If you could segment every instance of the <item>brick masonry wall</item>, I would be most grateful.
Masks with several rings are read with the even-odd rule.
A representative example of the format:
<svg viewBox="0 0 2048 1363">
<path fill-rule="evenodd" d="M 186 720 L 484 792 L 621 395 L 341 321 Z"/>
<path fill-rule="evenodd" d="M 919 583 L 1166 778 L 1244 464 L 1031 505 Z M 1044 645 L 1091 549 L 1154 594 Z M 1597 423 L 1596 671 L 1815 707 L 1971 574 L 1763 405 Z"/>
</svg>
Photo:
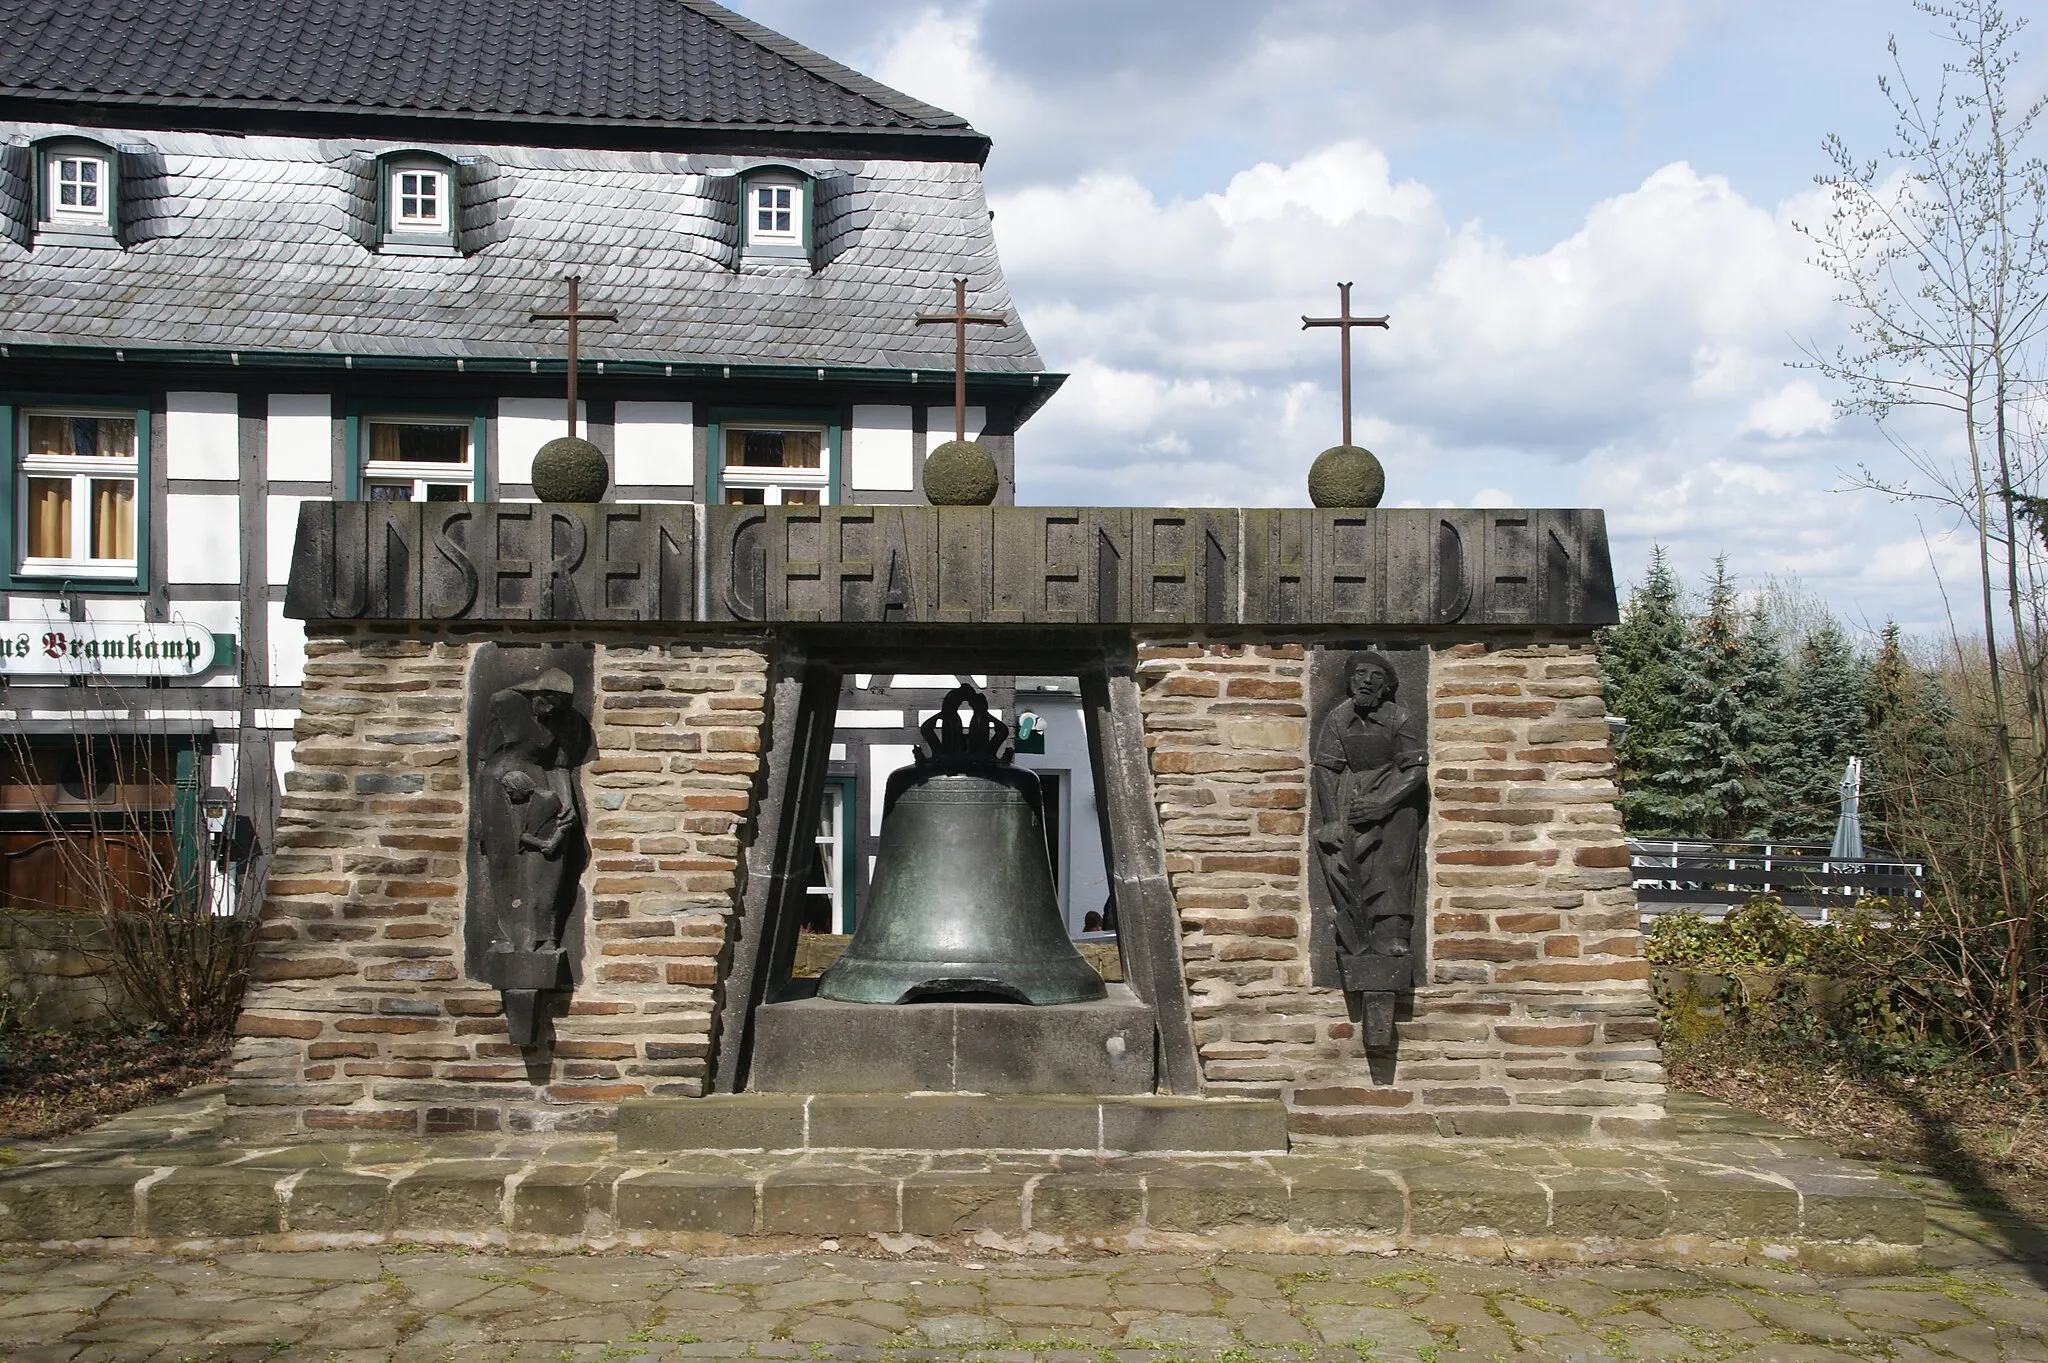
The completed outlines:
<svg viewBox="0 0 2048 1363">
<path fill-rule="evenodd" d="M 704 1092 L 765 716 L 766 653 L 741 641 L 653 644 L 618 633 L 596 633 L 595 755 L 581 772 L 591 846 L 581 983 L 545 1055 L 507 1044 L 496 992 L 461 976 L 461 925 L 468 794 L 462 718 L 475 633 L 336 627 L 311 639 L 293 771 L 286 782 L 257 963 L 230 1090 L 230 1132 L 243 1137 L 606 1128 L 621 1097 Z M 1503 640 L 1438 645 L 1428 650 L 1431 780 L 1428 975 L 1391 1061 L 1363 1056 L 1343 993 L 1311 985 L 1307 860 L 1310 647 L 1250 637 L 1148 640 L 1140 653 L 1141 700 L 1205 1078 L 1212 1092 L 1283 1097 L 1299 1137 L 1405 1134 L 1645 1136 L 1665 1129 L 1654 1014 L 1618 816 L 1597 666 L 1585 643 Z"/>
<path fill-rule="evenodd" d="M 469 812 L 462 718 L 474 635 L 338 629 L 311 638 L 293 761 L 281 805 L 254 980 L 243 1012 L 230 1092 L 229 1134 L 257 1138 L 340 1132 L 422 1133 L 607 1127 L 618 1099 L 643 1093 L 698 1095 L 703 1089 L 764 716 L 766 656 L 757 648 L 599 637 L 596 653 L 595 752 L 581 773 L 591 848 L 581 980 L 547 1057 L 509 1045 L 496 991 L 462 977 L 463 864 Z"/>
<path fill-rule="evenodd" d="M 1297 1136 L 1336 1137 L 1399 1133 L 1644 1137 L 1665 1132 L 1663 1073 L 1655 1045 L 1655 1015 L 1619 816 L 1597 663 L 1589 644 L 1500 641 L 1436 645 L 1429 652 L 1430 783 L 1427 975 L 1390 1061 L 1364 1056 L 1343 994 L 1310 986 L 1308 850 L 1309 651 L 1300 645 L 1214 639 L 1149 641 L 1140 647 L 1142 706 L 1204 1073 L 1211 1092 L 1283 1097 Z"/>
</svg>

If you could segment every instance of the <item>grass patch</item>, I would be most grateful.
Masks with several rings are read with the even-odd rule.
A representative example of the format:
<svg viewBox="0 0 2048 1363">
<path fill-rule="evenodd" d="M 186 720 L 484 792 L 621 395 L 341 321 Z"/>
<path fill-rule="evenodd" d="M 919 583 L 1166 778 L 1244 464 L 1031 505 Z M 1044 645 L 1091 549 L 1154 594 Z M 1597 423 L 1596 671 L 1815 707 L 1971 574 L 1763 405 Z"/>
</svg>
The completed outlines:
<svg viewBox="0 0 2048 1363">
<path fill-rule="evenodd" d="M 230 1039 L 175 1037 L 152 1031 L 109 1030 L 64 1033 L 28 1030 L 0 1031 L 0 1139 L 45 1140 L 84 1130 L 105 1118 L 173 1096 L 191 1086 L 227 1077 Z"/>
</svg>

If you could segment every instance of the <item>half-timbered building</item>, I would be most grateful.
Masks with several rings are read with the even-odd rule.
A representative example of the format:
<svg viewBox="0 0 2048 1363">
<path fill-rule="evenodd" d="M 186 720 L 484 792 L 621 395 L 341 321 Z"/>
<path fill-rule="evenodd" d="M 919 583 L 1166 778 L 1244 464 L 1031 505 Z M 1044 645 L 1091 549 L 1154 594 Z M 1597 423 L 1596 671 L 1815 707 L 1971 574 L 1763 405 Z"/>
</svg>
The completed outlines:
<svg viewBox="0 0 2048 1363">
<path fill-rule="evenodd" d="M 611 460 L 612 498 L 635 502 L 800 504 L 920 501 L 924 451 L 953 434 L 953 334 L 915 318 L 951 306 L 958 277 L 974 309 L 1007 317 L 968 336 L 968 433 L 994 451 L 1012 501 L 1015 433 L 1057 388 L 1009 300 L 981 182 L 989 141 L 960 118 L 884 86 L 707 0 L 562 0 L 542 7 L 463 0 L 6 0 L 0 57 L 0 712 L 16 736 L 0 771 L 0 897 L 19 905 L 74 901 L 80 838 L 103 865 L 127 855 L 103 830 L 110 814 L 146 812 L 165 857 L 182 866 L 236 857 L 259 870 L 280 774 L 289 768 L 307 641 L 282 601 L 298 508 L 306 499 L 527 500 L 535 449 L 566 431 L 564 326 L 532 315 L 563 309 L 571 275 L 585 309 L 617 316 L 582 324 L 578 426 Z M 846 702 L 822 827 L 818 926 L 845 928 L 878 830 L 882 777 L 909 755 L 909 732 L 953 677 L 860 677 Z M 1057 822 L 1090 847 L 1066 876 L 1073 926 L 1102 900 L 1084 763 Z M 1058 772 L 1067 713 L 1055 678 L 1038 707 L 1055 720 L 1045 765 Z"/>
</svg>

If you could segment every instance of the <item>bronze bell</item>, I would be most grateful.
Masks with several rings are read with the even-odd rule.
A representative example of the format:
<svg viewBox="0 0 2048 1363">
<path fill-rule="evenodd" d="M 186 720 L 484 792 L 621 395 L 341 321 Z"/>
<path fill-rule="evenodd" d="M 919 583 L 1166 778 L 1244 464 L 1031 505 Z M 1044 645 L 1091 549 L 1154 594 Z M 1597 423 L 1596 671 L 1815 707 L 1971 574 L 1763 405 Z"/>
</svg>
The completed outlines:
<svg viewBox="0 0 2048 1363">
<path fill-rule="evenodd" d="M 845 952 L 821 975 L 818 996 L 839 1001 L 886 1004 L 944 1000 L 1057 1004 L 1102 999 L 1107 986 L 1072 945 L 1062 922 L 1052 879 L 1040 783 L 1034 773 L 1013 764 L 1002 750 L 1010 732 L 975 688 L 963 685 L 947 695 L 939 711 L 920 728 L 930 754 L 918 752 L 914 766 L 892 773 L 886 788 L 881 838 L 867 907 Z M 972 722 L 963 725 L 958 710 L 963 701 L 973 708 Z"/>
</svg>

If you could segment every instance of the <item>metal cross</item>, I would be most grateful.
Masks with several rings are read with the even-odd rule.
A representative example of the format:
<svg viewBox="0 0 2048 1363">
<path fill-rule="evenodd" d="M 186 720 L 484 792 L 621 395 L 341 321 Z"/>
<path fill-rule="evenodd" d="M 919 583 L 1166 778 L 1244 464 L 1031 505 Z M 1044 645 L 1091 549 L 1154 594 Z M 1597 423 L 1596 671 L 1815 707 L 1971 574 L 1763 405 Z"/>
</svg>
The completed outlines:
<svg viewBox="0 0 2048 1363">
<path fill-rule="evenodd" d="M 615 311 L 582 311 L 579 306 L 580 276 L 571 275 L 565 277 L 568 288 L 568 304 L 566 312 L 532 312 L 529 321 L 566 321 L 568 325 L 566 394 L 567 400 L 567 432 L 573 439 L 577 432 L 577 382 L 579 363 L 579 324 L 584 321 L 616 322 L 619 318 Z"/>
<path fill-rule="evenodd" d="M 1385 315 L 1374 317 L 1354 317 L 1350 312 L 1350 282 L 1338 283 L 1340 294 L 1340 316 L 1332 318 L 1302 318 L 1303 328 L 1335 327 L 1340 329 L 1342 416 L 1342 445 L 1351 446 L 1352 440 L 1351 365 L 1351 330 L 1361 326 L 1388 329 L 1389 317 Z"/>
<path fill-rule="evenodd" d="M 1001 315 L 968 313 L 966 309 L 966 279 L 957 277 L 954 281 L 955 306 L 951 313 L 918 313 L 915 319 L 918 324 L 952 324 L 956 331 L 955 389 L 955 440 L 965 441 L 966 375 L 966 329 L 969 324 L 1007 326 L 1007 318 Z"/>
</svg>

